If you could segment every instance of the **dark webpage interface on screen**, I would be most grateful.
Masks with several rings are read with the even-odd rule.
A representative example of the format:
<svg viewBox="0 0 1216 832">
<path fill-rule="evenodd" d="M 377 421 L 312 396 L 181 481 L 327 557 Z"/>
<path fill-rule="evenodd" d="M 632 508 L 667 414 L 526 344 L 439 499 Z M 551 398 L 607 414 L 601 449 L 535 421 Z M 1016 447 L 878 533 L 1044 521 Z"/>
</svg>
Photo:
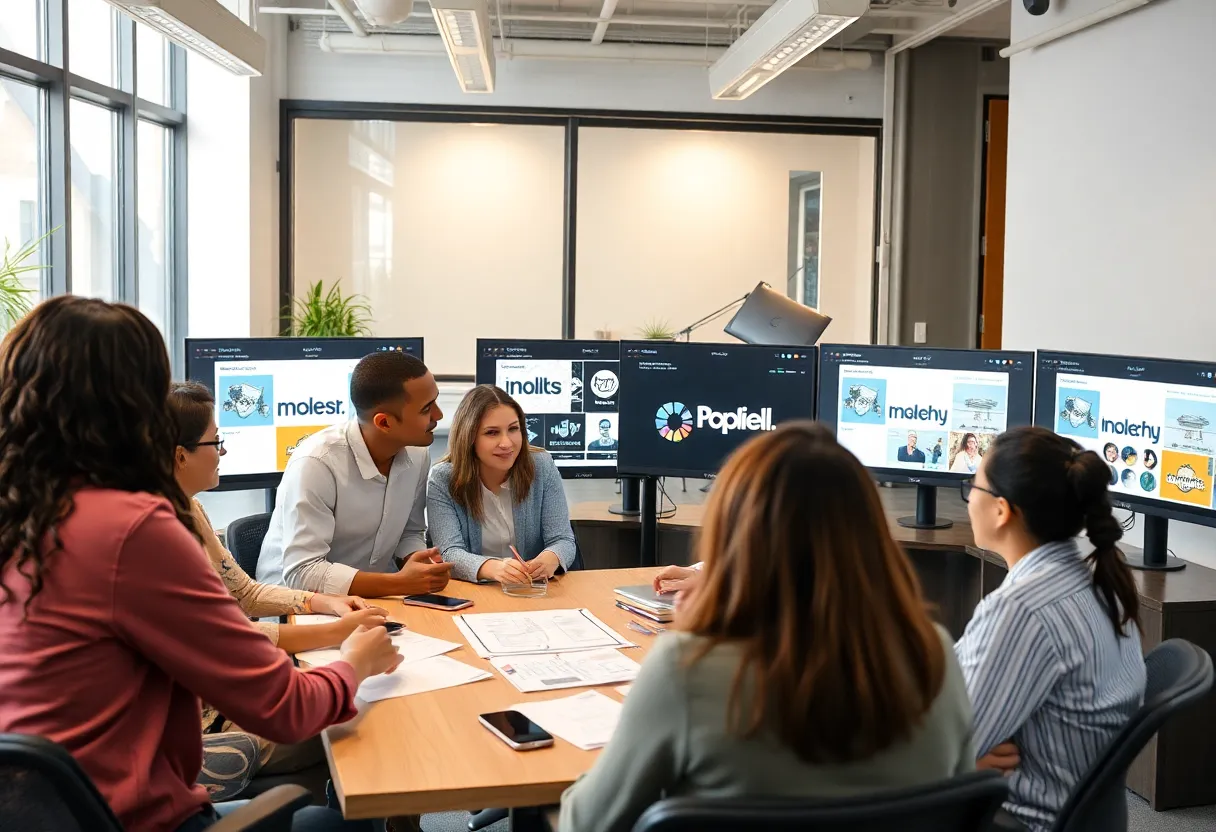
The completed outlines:
<svg viewBox="0 0 1216 832">
<path fill-rule="evenodd" d="M 972 476 L 993 438 L 1008 427 L 1029 424 L 1032 416 L 1033 355 L 984 351 L 909 350 L 826 345 L 822 349 L 819 418 L 834 429 L 839 440 L 868 467 L 907 471 L 910 476 L 926 471 Z"/>
<path fill-rule="evenodd" d="M 1035 423 L 1049 428 L 1102 455 L 1109 466 L 1112 495 L 1158 502 L 1189 511 L 1212 509 L 1216 452 L 1216 362 L 1206 363 L 1040 352 Z"/>
<path fill-rule="evenodd" d="M 729 454 L 746 440 L 787 420 L 813 418 L 816 363 L 814 349 L 707 344 L 646 346 L 622 342 L 622 398 L 620 468 L 622 472 L 658 475 L 714 476 Z"/>
<path fill-rule="evenodd" d="M 518 402 L 527 416 L 527 437 L 530 444 L 548 451 L 560 468 L 615 468 L 618 449 L 619 350 L 617 342 L 586 342 L 480 341 L 478 345 L 477 382 L 497 384 Z"/>
<path fill-rule="evenodd" d="M 326 426 L 349 419 L 353 411 L 349 400 L 350 376 L 359 360 L 373 352 L 398 351 L 421 357 L 422 339 L 293 340 L 272 338 L 194 341 L 187 344 L 187 376 L 204 384 L 216 394 L 216 420 L 227 451 L 220 468 L 225 477 L 272 474 L 283 471 L 294 449 L 308 436 Z"/>
</svg>

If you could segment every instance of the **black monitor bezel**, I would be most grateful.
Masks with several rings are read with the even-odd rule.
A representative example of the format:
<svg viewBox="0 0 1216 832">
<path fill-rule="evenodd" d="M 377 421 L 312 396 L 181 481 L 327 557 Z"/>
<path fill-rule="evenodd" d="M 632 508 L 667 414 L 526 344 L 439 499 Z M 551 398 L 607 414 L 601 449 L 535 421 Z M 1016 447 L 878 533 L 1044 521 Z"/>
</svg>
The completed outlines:
<svg viewBox="0 0 1216 832">
<path fill-rule="evenodd" d="M 193 338 L 184 338 L 185 356 L 185 379 L 202 383 L 211 390 L 214 379 L 195 379 L 191 372 L 193 349 L 207 345 L 229 345 L 235 342 L 248 343 L 273 343 L 294 342 L 302 344 L 308 342 L 366 342 L 379 344 L 387 342 L 398 344 L 416 342 L 418 348 L 417 357 L 425 362 L 424 352 L 425 344 L 423 337 L 332 337 L 320 338 L 298 337 L 273 337 Z M 215 492 L 274 489 L 280 485 L 283 472 L 231 475 L 226 476 L 221 472 L 219 485 L 211 490 Z"/>
<path fill-rule="evenodd" d="M 1175 520 L 1216 528 L 1216 508 L 1190 507 L 1130 495 L 1108 488 L 1112 506 L 1124 510 L 1164 519 Z M 1054 350 L 1039 350 L 1036 355 L 1036 391 L 1035 424 L 1054 432 L 1055 420 L 1051 420 L 1049 424 L 1041 425 L 1038 420 L 1038 393 L 1039 363 L 1044 357 L 1067 359 L 1098 359 L 1135 362 L 1156 362 L 1207 370 L 1216 365 L 1216 361 L 1197 361 L 1193 360 Z M 1050 394 L 1053 401 L 1055 397 L 1054 388 Z"/>
<path fill-rule="evenodd" d="M 718 349 L 757 351 L 787 350 L 794 352 L 810 354 L 812 373 L 818 373 L 819 365 L 818 347 L 802 345 L 775 345 L 736 343 L 665 341 L 620 341 L 622 369 L 624 367 L 627 347 L 643 348 L 670 347 L 713 350 Z M 719 472 L 692 468 L 682 469 L 645 466 L 621 467 L 618 454 L 618 469 L 622 476 L 636 476 L 684 478 L 714 480 Z M 818 377 L 811 378 L 811 413 L 805 418 L 814 419 L 817 413 L 818 397 Z M 622 391 L 627 391 L 622 370 Z"/>
<path fill-rule="evenodd" d="M 619 362 L 620 352 L 620 341 L 591 339 L 540 339 L 518 338 L 478 338 L 476 342 L 475 369 L 475 384 L 495 384 L 496 376 L 484 379 L 481 372 L 482 351 L 483 345 L 490 346 L 557 344 L 577 349 L 589 346 L 607 349 L 616 348 Z M 619 475 L 617 466 L 594 466 L 556 465 L 563 479 L 617 479 Z"/>
<path fill-rule="evenodd" d="M 853 350 L 878 350 L 908 354 L 926 353 L 939 354 L 981 354 L 991 358 L 1011 360 L 1023 359 L 1028 363 L 1030 374 L 1030 414 L 1033 421 L 1034 407 L 1036 358 L 1034 351 L 998 350 L 977 350 L 961 348 L 865 344 L 825 344 L 820 346 L 820 353 L 817 380 L 817 417 L 822 422 L 824 394 L 824 356 L 831 352 Z M 884 483 L 937 487 L 957 487 L 972 475 L 945 471 L 925 473 L 911 473 L 906 469 L 866 466 L 877 482 Z M 834 435 L 838 435 L 839 418 L 829 424 L 825 422 L 832 430 Z M 832 396 L 834 408 L 836 395 L 833 391 Z M 1014 428 L 1019 425 L 1007 425 Z"/>
</svg>

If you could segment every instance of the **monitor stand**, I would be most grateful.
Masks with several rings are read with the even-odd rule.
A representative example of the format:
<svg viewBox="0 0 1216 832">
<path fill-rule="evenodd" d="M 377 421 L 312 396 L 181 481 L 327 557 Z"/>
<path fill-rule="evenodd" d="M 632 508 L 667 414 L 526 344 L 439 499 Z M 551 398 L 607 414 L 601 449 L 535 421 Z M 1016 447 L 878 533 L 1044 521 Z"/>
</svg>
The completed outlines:
<svg viewBox="0 0 1216 832">
<path fill-rule="evenodd" d="M 641 539 L 639 565 L 643 567 L 657 566 L 658 507 L 656 481 L 654 477 L 641 477 L 641 506 L 640 527 Z"/>
<path fill-rule="evenodd" d="M 951 520 L 939 520 L 936 515 L 937 503 L 937 488 L 933 486 L 918 484 L 916 494 L 916 516 L 902 517 L 897 520 L 900 525 L 907 528 L 929 530 L 950 528 L 953 524 Z"/>
<path fill-rule="evenodd" d="M 1141 554 L 1124 553 L 1130 568 L 1143 571 L 1175 571 L 1185 568 L 1185 561 L 1169 555 L 1168 544 L 1168 520 L 1161 517 L 1144 515 L 1143 550 Z"/>
<path fill-rule="evenodd" d="M 641 513 L 640 506 L 640 478 L 628 476 L 620 476 L 621 494 L 621 504 L 609 506 L 609 512 L 616 515 L 627 516 L 637 516 Z"/>
</svg>

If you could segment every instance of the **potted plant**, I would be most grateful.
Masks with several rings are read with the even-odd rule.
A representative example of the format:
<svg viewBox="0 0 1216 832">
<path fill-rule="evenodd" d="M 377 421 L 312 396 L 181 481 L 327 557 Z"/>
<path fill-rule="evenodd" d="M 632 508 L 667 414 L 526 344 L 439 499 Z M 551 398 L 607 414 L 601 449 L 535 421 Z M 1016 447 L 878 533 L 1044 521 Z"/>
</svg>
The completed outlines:
<svg viewBox="0 0 1216 832">
<path fill-rule="evenodd" d="M 674 340 L 676 333 L 672 330 L 668 321 L 656 319 L 651 319 L 638 329 L 639 336 L 645 340 Z"/>
<path fill-rule="evenodd" d="M 325 292 L 322 280 L 310 285 L 305 295 L 294 299 L 291 320 L 290 334 L 299 337 L 350 337 L 371 335 L 371 310 L 365 298 L 360 295 L 344 296 L 336 284 Z"/>
<path fill-rule="evenodd" d="M 0 331 L 6 331 L 29 312 L 33 305 L 31 295 L 35 296 L 39 293 L 25 284 L 22 276 L 48 268 L 48 264 L 35 263 L 31 264 L 25 262 L 37 252 L 42 242 L 58 229 L 53 229 L 42 236 L 26 243 L 15 250 L 9 240 L 5 239 L 2 259 L 0 259 Z"/>
</svg>

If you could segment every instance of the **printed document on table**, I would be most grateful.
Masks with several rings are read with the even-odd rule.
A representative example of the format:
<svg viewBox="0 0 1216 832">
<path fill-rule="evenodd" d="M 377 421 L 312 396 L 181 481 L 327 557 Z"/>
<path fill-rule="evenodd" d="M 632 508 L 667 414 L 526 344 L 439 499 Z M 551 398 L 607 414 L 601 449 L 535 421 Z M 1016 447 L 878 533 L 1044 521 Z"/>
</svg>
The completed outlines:
<svg viewBox="0 0 1216 832">
<path fill-rule="evenodd" d="M 366 702 L 373 702 L 385 699 L 405 696 L 457 686 L 492 678 L 489 672 L 468 665 L 446 656 L 441 655 L 401 665 L 391 673 L 369 677 L 359 687 L 357 697 Z"/>
<path fill-rule="evenodd" d="M 634 680 L 639 669 L 639 664 L 621 655 L 615 648 L 559 654 L 540 654 L 492 658 L 490 663 L 521 692 L 532 692 L 608 684 Z"/>
<path fill-rule="evenodd" d="M 585 608 L 523 612 L 493 613 L 459 615 L 454 618 L 458 629 L 481 658 L 487 658 L 545 653 L 558 653 L 593 649 L 635 647 L 634 643 L 628 641 L 605 624 Z"/>
<path fill-rule="evenodd" d="M 403 659 L 403 665 L 444 654 L 460 647 L 458 643 L 437 639 L 407 630 L 402 630 L 390 637 Z M 340 648 L 325 648 L 301 652 L 296 655 L 299 660 L 315 667 L 340 661 Z"/>
<path fill-rule="evenodd" d="M 532 701 L 511 707 L 552 734 L 561 738 L 583 750 L 591 750 L 605 746 L 610 740 L 620 718 L 622 704 L 596 691 L 589 691 L 574 696 L 543 701 Z"/>
</svg>

